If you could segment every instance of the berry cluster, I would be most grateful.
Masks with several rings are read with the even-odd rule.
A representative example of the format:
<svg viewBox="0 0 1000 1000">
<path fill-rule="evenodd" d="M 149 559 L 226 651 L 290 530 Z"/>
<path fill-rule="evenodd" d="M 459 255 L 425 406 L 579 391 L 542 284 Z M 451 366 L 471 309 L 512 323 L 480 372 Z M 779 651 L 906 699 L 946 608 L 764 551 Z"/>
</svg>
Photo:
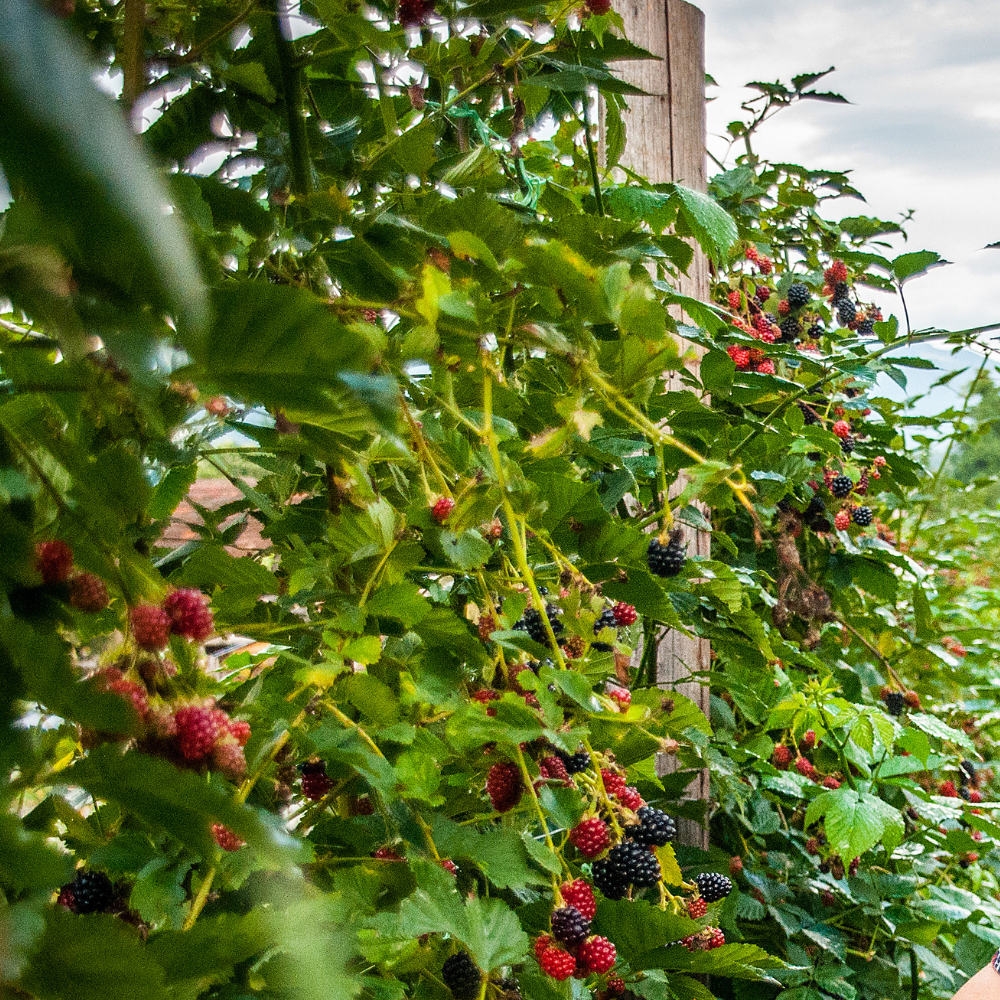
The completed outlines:
<svg viewBox="0 0 1000 1000">
<path fill-rule="evenodd" d="M 65 598 L 72 607 L 85 613 L 94 614 L 107 608 L 110 602 L 106 583 L 94 574 L 86 571 L 73 572 L 74 556 L 71 547 L 60 538 L 39 543 L 35 550 L 35 566 L 46 587 L 55 588 L 61 597 Z"/>
<path fill-rule="evenodd" d="M 682 539 L 683 529 L 679 527 L 670 532 L 667 544 L 663 543 L 660 538 L 654 538 L 649 544 L 647 551 L 647 563 L 651 573 L 664 578 L 677 576 L 683 569 L 686 562 L 686 547 Z"/>
<path fill-rule="evenodd" d="M 150 652 L 160 651 L 166 647 L 171 635 L 177 635 L 195 642 L 203 642 L 212 634 L 214 626 L 211 612 L 208 607 L 207 598 L 198 590 L 187 588 L 173 590 L 160 605 L 142 604 L 132 608 L 130 615 L 133 640 L 138 648 Z"/>
</svg>

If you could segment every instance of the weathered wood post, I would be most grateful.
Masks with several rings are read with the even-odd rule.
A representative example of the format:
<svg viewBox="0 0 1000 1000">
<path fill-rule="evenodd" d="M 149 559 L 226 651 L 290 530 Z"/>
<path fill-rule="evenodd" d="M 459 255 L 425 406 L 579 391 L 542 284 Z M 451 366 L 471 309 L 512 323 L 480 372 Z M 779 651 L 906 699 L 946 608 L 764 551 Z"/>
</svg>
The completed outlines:
<svg viewBox="0 0 1000 1000">
<path fill-rule="evenodd" d="M 656 183 L 675 181 L 697 190 L 706 191 L 706 137 L 704 13 L 685 0 L 617 0 L 615 7 L 624 20 L 626 38 L 661 58 L 657 61 L 631 61 L 618 64 L 616 74 L 652 95 L 647 97 L 628 96 L 629 111 L 624 113 L 627 141 L 621 163 Z M 693 672 L 709 669 L 709 643 L 690 639 L 677 632 L 668 632 L 658 646 L 657 675 L 660 686 L 688 696 L 708 715 L 709 688 L 690 679 Z M 679 292 L 705 301 L 709 295 L 708 263 L 698 249 L 688 275 L 680 277 Z M 679 822 L 679 842 L 708 848 L 708 828 L 687 819 Z M 709 534 L 684 527 L 690 554 L 709 555 Z M 709 799 L 708 770 L 700 771 L 685 793 L 686 799 Z M 676 770 L 675 758 L 662 756 L 661 774 Z M 675 375 L 668 379 L 667 388 L 683 388 Z"/>
</svg>

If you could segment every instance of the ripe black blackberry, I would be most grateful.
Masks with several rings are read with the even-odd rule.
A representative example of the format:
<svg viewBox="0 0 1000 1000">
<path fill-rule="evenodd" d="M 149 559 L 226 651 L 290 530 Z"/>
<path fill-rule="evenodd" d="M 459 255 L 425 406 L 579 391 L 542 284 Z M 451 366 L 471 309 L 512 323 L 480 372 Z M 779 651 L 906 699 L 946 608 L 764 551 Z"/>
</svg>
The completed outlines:
<svg viewBox="0 0 1000 1000">
<path fill-rule="evenodd" d="M 591 759 L 589 753 L 585 751 L 581 751 L 571 755 L 556 748 L 555 753 L 563 762 L 569 775 L 585 772 L 591 766 Z"/>
<path fill-rule="evenodd" d="M 442 967 L 441 978 L 456 1000 L 476 1000 L 479 995 L 482 983 L 482 973 L 466 951 L 460 951 L 447 959 Z"/>
<path fill-rule="evenodd" d="M 545 608 L 548 619 L 554 633 L 557 635 L 564 631 L 564 626 L 559 617 L 562 613 L 559 607 L 551 603 L 547 603 Z"/>
<path fill-rule="evenodd" d="M 853 522 L 861 527 L 867 527 L 873 522 L 873 513 L 871 508 L 866 506 L 854 507 L 852 514 Z"/>
<path fill-rule="evenodd" d="M 567 906 L 555 910 L 551 915 L 551 922 L 552 934 L 555 939 L 570 946 L 578 944 L 584 940 L 590 932 L 590 922 L 573 906 Z"/>
<path fill-rule="evenodd" d="M 849 435 L 841 440 L 841 449 L 843 453 L 848 455 L 852 453 L 855 447 L 855 438 L 851 435 Z"/>
<path fill-rule="evenodd" d="M 727 897 L 732 890 L 732 883 L 729 878 L 719 873 L 710 872 L 697 875 L 695 880 L 702 898 L 709 903 L 715 902 Z"/>
<path fill-rule="evenodd" d="M 845 498 L 850 494 L 854 486 L 854 484 L 850 477 L 843 475 L 838 475 L 832 479 L 830 486 L 830 490 L 833 496 L 837 498 Z"/>
<path fill-rule="evenodd" d="M 647 550 L 647 561 L 650 571 L 655 575 L 662 577 L 672 577 L 678 575 L 684 567 L 686 560 L 686 547 L 682 540 L 682 528 L 676 528 L 670 533 L 668 545 L 663 545 L 657 537 L 651 541 Z"/>
<path fill-rule="evenodd" d="M 886 693 L 885 698 L 886 709 L 889 714 L 897 717 L 901 715 L 905 705 L 905 699 L 903 693 L 896 691 L 891 691 Z"/>
<path fill-rule="evenodd" d="M 834 292 L 832 301 L 834 305 L 837 305 L 848 298 L 849 292 L 849 285 L 845 282 L 841 281 L 834 284 Z"/>
<path fill-rule="evenodd" d="M 856 315 L 856 308 L 853 302 L 849 299 L 845 298 L 838 305 L 838 318 L 841 324 L 845 326 L 855 321 Z"/>
<path fill-rule="evenodd" d="M 807 527 L 816 532 L 824 532 L 829 531 L 831 526 L 829 521 L 826 517 L 826 506 L 822 499 L 817 496 L 812 498 L 803 515 L 803 520 Z"/>
<path fill-rule="evenodd" d="M 826 331 L 821 323 L 815 322 L 808 328 L 807 335 L 813 339 L 818 339 L 825 335 Z"/>
<path fill-rule="evenodd" d="M 642 888 L 654 885 L 662 876 L 658 859 L 644 846 L 632 840 L 625 839 L 610 849 L 607 860 L 617 871 L 622 879 L 638 888 Z"/>
<path fill-rule="evenodd" d="M 595 635 L 599 634 L 602 629 L 609 628 L 617 629 L 617 621 L 612 608 L 605 608 L 595 622 L 593 630 Z"/>
<path fill-rule="evenodd" d="M 102 912 L 108 908 L 114 899 L 114 891 L 113 886 L 108 876 L 102 872 L 92 871 L 80 871 L 71 885 L 73 896 L 73 913 L 84 914 Z"/>
<path fill-rule="evenodd" d="M 548 633 L 546 629 L 540 612 L 534 608 L 528 608 L 517 622 L 513 626 L 515 630 L 526 631 L 531 639 L 543 645 L 549 645 Z"/>
<path fill-rule="evenodd" d="M 789 316 L 781 322 L 779 328 L 781 332 L 780 342 L 792 343 L 801 333 L 801 324 L 797 318 Z"/>
<path fill-rule="evenodd" d="M 808 303 L 811 297 L 809 288 L 803 282 L 795 282 L 789 286 L 786 295 L 787 300 L 792 309 L 796 309 L 800 308 Z"/>
<path fill-rule="evenodd" d="M 874 327 L 874 320 L 870 319 L 865 319 L 858 324 L 857 331 L 859 336 L 872 336 L 875 334 Z"/>
<path fill-rule="evenodd" d="M 802 413 L 804 420 L 806 426 L 813 425 L 819 422 L 819 418 L 814 409 L 810 406 L 798 400 L 797 405 Z"/>
<path fill-rule="evenodd" d="M 636 812 L 641 824 L 626 826 L 625 834 L 644 846 L 663 846 L 668 842 L 676 837 L 677 829 L 675 820 L 662 811 L 650 806 L 643 806 Z"/>
<path fill-rule="evenodd" d="M 592 862 L 591 875 L 594 886 L 609 900 L 622 900 L 627 894 L 630 884 L 627 879 L 609 857 Z"/>
</svg>

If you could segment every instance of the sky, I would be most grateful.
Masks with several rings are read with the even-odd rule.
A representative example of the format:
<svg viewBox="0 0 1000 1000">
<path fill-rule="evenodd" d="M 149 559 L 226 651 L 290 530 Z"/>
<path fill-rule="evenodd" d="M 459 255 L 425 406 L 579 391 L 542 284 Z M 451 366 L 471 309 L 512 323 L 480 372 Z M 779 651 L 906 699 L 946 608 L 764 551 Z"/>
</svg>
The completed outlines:
<svg viewBox="0 0 1000 1000">
<path fill-rule="evenodd" d="M 850 170 L 853 183 L 866 197 L 867 208 L 855 200 L 845 200 L 836 215 L 870 214 L 892 221 L 911 208 L 917 214 L 906 227 L 910 239 L 895 252 L 930 248 L 954 262 L 906 285 L 907 302 L 914 328 L 962 329 L 1000 321 L 1000 250 L 981 249 L 1000 236 L 1000 0 L 868 0 L 862 3 L 818 0 L 696 0 L 706 16 L 706 68 L 720 86 L 709 89 L 709 149 L 718 156 L 726 149 L 722 134 L 728 122 L 741 117 L 740 102 L 755 94 L 742 86 L 752 80 L 787 82 L 793 74 L 837 68 L 815 86 L 842 93 L 851 105 L 803 102 L 781 112 L 758 136 L 758 153 L 772 160 L 796 162 L 811 168 Z M 898 299 L 890 296 L 879 303 L 899 313 Z"/>
</svg>

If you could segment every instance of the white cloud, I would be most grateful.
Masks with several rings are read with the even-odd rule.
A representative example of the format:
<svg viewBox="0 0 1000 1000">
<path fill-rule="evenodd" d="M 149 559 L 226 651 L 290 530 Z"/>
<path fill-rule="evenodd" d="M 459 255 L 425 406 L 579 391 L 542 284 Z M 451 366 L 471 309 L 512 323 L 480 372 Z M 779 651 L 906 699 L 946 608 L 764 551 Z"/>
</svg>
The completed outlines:
<svg viewBox="0 0 1000 1000">
<path fill-rule="evenodd" d="M 756 94 L 742 87 L 749 80 L 771 81 L 836 65 L 838 70 L 818 83 L 817 88 L 839 91 L 853 103 L 849 106 L 807 102 L 785 111 L 763 129 L 756 145 L 762 155 L 818 168 L 851 170 L 852 181 L 866 195 L 867 205 L 845 200 L 836 214 L 873 214 L 892 220 L 909 208 L 917 210 L 906 249 L 934 248 L 955 263 L 908 285 L 907 297 L 914 326 L 971 327 L 1000 319 L 1000 253 L 979 250 L 1000 237 L 1000 54 L 995 42 L 1000 24 L 1000 6 L 991 0 L 882 0 L 833 4 L 826 0 L 704 0 L 699 4 L 706 13 L 707 68 L 720 85 L 709 108 L 709 137 L 723 132 L 727 123 L 742 116 L 739 104 Z M 725 144 L 710 137 L 709 146 L 718 156 Z"/>
</svg>

